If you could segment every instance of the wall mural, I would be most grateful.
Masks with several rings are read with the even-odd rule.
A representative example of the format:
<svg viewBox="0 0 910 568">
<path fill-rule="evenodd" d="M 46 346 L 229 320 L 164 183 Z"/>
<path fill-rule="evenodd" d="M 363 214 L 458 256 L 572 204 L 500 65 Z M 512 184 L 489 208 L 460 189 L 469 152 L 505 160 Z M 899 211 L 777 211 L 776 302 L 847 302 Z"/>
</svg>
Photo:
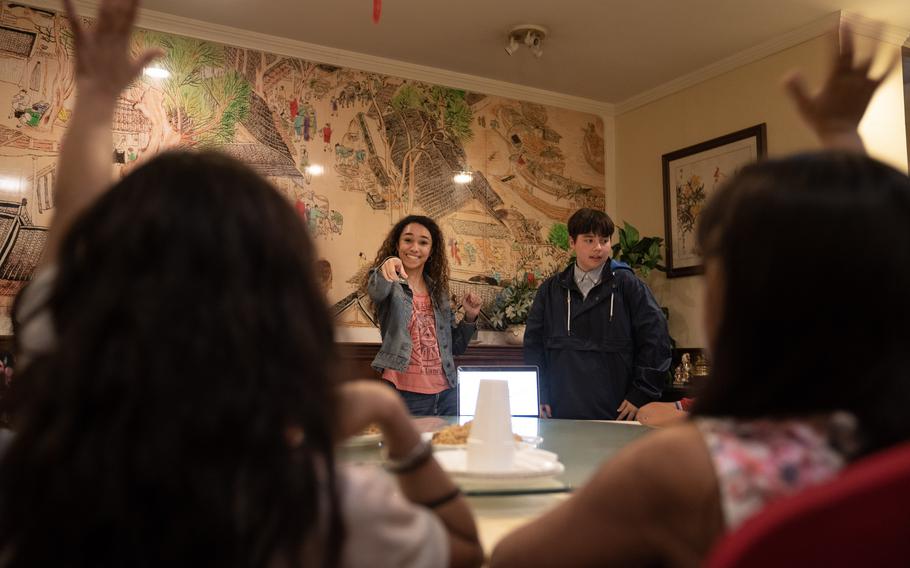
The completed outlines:
<svg viewBox="0 0 910 568">
<path fill-rule="evenodd" d="M 118 99 L 111 156 L 116 175 L 122 176 L 160 150 L 176 147 L 214 147 L 245 162 L 272 181 L 292 202 L 318 243 L 324 287 L 341 326 L 373 326 L 356 289 L 390 226 L 405 214 L 431 215 L 443 228 L 453 276 L 452 293 L 459 295 L 471 288 L 491 303 L 503 280 L 528 271 L 544 277 L 566 261 L 565 253 L 547 242 L 549 230 L 580 206 L 605 207 L 603 122 L 595 115 L 469 92 L 157 32 L 139 31 L 134 37 L 134 48 L 161 47 L 166 55 L 155 66 L 168 70 L 169 78 L 144 76 Z M 56 161 L 74 100 L 73 49 L 70 27 L 63 15 L 14 3 L 0 3 L 0 100 L 9 106 L 7 115 L 0 113 L 0 312 L 7 314 L 15 294 L 31 276 L 43 246 L 54 207 L 53 189 Z M 462 185 L 452 182 L 454 173 L 471 170 L 474 180 Z"/>
</svg>

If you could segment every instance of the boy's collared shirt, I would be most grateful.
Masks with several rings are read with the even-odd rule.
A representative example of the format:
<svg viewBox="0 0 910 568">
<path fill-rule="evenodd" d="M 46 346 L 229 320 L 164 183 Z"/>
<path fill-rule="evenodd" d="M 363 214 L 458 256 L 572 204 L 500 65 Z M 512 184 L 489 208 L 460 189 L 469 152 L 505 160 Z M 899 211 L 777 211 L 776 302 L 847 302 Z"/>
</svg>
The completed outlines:
<svg viewBox="0 0 910 568">
<path fill-rule="evenodd" d="M 574 266 L 574 278 L 575 282 L 585 299 L 592 288 L 598 284 L 601 280 L 605 263 L 596 268 L 589 271 L 582 270 L 577 263 Z"/>
</svg>

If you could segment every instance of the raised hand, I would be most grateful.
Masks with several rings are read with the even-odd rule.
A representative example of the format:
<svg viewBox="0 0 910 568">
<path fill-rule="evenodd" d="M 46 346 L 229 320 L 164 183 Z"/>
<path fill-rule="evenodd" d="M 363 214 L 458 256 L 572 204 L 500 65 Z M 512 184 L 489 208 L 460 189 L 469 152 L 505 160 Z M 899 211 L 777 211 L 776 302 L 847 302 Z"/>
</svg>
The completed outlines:
<svg viewBox="0 0 910 568">
<path fill-rule="evenodd" d="M 74 8 L 73 0 L 63 0 L 74 35 L 78 97 L 103 97 L 112 101 L 136 78 L 144 67 L 163 53 L 159 50 L 146 50 L 133 60 L 130 55 L 130 40 L 139 0 L 103 0 L 99 7 L 95 26 L 90 29 L 84 27 Z"/>
<path fill-rule="evenodd" d="M 102 194 L 110 187 L 112 175 L 111 152 L 111 131 L 117 97 L 141 71 L 144 66 L 162 53 L 158 50 L 146 50 L 135 59 L 130 56 L 130 38 L 139 0 L 101 0 L 96 23 L 91 29 L 84 27 L 74 8 L 72 0 L 63 0 L 74 36 L 77 95 L 72 118 L 64 138 L 57 172 L 55 192 L 55 214 L 51 221 L 41 262 L 42 266 L 56 263 L 61 241 L 74 220 Z"/>
<path fill-rule="evenodd" d="M 895 52 L 895 58 L 879 77 L 870 77 L 870 70 L 877 52 L 856 62 L 852 30 L 846 24 L 842 27 L 840 50 L 834 54 L 830 71 L 820 92 L 814 95 L 809 95 L 802 72 L 795 72 L 786 79 L 785 86 L 800 114 L 826 147 L 864 151 L 857 129 L 872 97 L 897 62 L 899 52 Z"/>
<path fill-rule="evenodd" d="M 465 311 L 465 320 L 469 322 L 474 322 L 478 317 L 482 303 L 482 301 L 480 297 L 472 292 L 468 292 L 461 301 Z"/>
<path fill-rule="evenodd" d="M 393 257 L 388 259 L 381 265 L 380 270 L 383 277 L 390 282 L 394 282 L 403 279 L 407 280 L 408 276 L 401 259 L 397 257 Z"/>
</svg>

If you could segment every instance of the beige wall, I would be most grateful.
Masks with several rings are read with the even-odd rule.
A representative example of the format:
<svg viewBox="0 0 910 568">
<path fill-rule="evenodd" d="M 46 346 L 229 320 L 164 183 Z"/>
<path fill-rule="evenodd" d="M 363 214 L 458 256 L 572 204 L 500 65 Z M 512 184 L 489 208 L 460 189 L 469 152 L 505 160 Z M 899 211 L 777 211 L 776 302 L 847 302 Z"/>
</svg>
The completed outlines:
<svg viewBox="0 0 910 568">
<path fill-rule="evenodd" d="M 899 63 L 901 52 L 900 47 L 887 45 L 881 48 L 872 73 L 879 72 L 890 63 L 898 63 L 878 91 L 860 125 L 860 132 L 868 150 L 871 155 L 903 171 L 908 172 L 908 158 L 905 107 L 904 84 L 902 67 Z M 861 38 L 857 43 L 860 54 L 869 53 L 879 44 L 871 39 Z"/>
<path fill-rule="evenodd" d="M 794 69 L 803 69 L 810 87 L 819 86 L 830 61 L 831 37 L 819 37 L 620 115 L 615 119 L 616 139 L 616 207 L 610 213 L 618 224 L 627 219 L 644 234 L 665 236 L 661 158 L 663 154 L 762 122 L 767 124 L 767 145 L 770 156 L 819 147 L 812 134 L 805 128 L 780 87 L 782 76 Z M 860 128 L 870 153 L 906 171 L 907 154 L 901 74 L 898 69 L 882 88 Z M 666 278 L 656 271 L 650 283 L 660 304 L 670 308 L 670 330 L 679 347 L 704 346 L 700 327 L 701 277 Z"/>
</svg>

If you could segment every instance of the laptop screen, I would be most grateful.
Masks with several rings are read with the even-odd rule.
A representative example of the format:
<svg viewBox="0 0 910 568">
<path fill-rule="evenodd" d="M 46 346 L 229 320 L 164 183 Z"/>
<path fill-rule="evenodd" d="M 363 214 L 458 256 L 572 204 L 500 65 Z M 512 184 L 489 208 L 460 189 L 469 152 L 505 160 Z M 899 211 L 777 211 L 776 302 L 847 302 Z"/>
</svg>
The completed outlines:
<svg viewBox="0 0 910 568">
<path fill-rule="evenodd" d="M 480 379 L 504 380 L 509 383 L 509 394 L 510 408 L 512 416 L 527 416 L 538 417 L 539 411 L 538 371 L 536 366 L 461 366 L 457 368 L 458 386 L 458 411 L 461 416 L 473 416 L 476 408 Z"/>
</svg>

